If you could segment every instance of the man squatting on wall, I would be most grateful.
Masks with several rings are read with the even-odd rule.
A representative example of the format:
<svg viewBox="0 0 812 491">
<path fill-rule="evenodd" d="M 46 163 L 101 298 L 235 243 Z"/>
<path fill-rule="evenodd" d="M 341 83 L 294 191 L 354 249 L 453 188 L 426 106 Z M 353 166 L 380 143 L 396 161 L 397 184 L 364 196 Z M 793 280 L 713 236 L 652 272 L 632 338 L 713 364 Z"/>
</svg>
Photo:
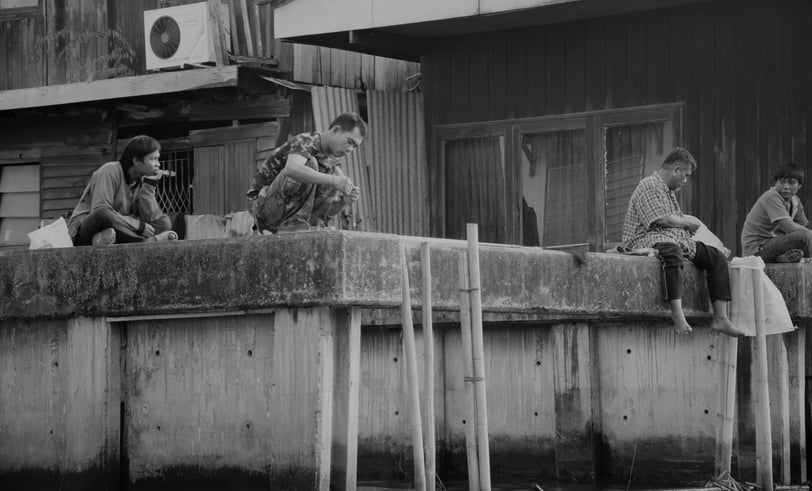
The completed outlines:
<svg viewBox="0 0 812 491">
<path fill-rule="evenodd" d="M 341 158 L 351 153 L 362 143 L 367 131 L 367 125 L 359 115 L 354 113 L 345 113 L 337 117 L 325 132 L 302 133 L 291 138 L 281 146 L 272 151 L 271 155 L 258 168 L 251 188 L 247 193 L 249 201 L 249 209 L 254 217 L 259 231 L 270 231 L 307 229 L 311 226 L 325 226 L 329 220 L 358 199 L 360 191 L 341 170 Z"/>
<path fill-rule="evenodd" d="M 68 226 L 74 245 L 104 245 L 148 241 L 177 240 L 177 234 L 170 230 L 171 220 L 162 210 L 156 200 L 156 187 L 160 177 L 160 143 L 148 135 L 139 135 L 131 139 L 125 148 L 119 161 L 107 162 L 94 172 L 71 215 Z"/>
<path fill-rule="evenodd" d="M 710 328 L 731 336 L 740 336 L 744 333 L 735 327 L 728 318 L 727 312 L 731 297 L 727 259 L 719 250 L 692 239 L 692 235 L 702 224 L 697 218 L 682 213 L 674 192 L 684 186 L 697 165 L 693 156 L 684 148 L 676 148 L 667 154 L 660 168 L 640 182 L 631 196 L 624 222 L 623 231 L 624 246 L 629 249 L 653 248 L 658 251 L 662 266 L 664 297 L 669 303 L 674 328 L 677 333 L 686 334 L 693 330 L 685 318 L 682 306 L 682 278 L 683 258 L 690 260 L 696 267 L 706 272 L 709 294 L 712 302 L 714 315 Z"/>
</svg>

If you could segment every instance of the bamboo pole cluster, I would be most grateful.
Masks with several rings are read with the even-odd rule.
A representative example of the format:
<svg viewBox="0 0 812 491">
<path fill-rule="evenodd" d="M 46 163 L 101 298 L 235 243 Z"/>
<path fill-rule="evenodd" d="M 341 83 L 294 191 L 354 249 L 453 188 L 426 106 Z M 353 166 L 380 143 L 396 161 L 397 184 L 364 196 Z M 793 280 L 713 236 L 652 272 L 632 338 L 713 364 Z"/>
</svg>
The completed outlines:
<svg viewBox="0 0 812 491">
<path fill-rule="evenodd" d="M 469 476 L 469 489 L 473 491 L 490 491 L 491 487 L 484 354 L 484 344 L 482 328 L 481 292 L 478 243 L 478 228 L 476 224 L 467 224 L 468 248 L 459 256 L 460 316 L 464 367 L 466 448 Z M 421 248 L 423 306 L 422 310 L 424 347 L 425 406 L 426 422 L 424 440 L 420 401 L 415 334 L 413 325 L 409 274 L 405 245 L 401 243 L 399 249 L 401 270 L 403 343 L 406 362 L 408 393 L 408 419 L 413 448 L 415 491 L 434 491 L 436 479 L 435 457 L 434 392 L 435 363 L 434 358 L 434 339 L 432 318 L 430 246 L 428 242 L 423 242 Z"/>
</svg>

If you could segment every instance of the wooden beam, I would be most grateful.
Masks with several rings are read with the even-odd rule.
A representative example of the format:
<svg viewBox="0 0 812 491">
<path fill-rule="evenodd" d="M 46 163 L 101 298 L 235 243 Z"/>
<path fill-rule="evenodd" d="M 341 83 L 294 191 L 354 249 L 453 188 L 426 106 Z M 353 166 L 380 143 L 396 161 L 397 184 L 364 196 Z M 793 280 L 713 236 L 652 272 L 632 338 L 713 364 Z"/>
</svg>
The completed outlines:
<svg viewBox="0 0 812 491">
<path fill-rule="evenodd" d="M 39 107 L 140 96 L 224 87 L 234 87 L 238 85 L 238 76 L 239 70 L 237 66 L 222 66 L 119 78 L 87 82 L 4 91 L 0 91 L 0 111 L 16 109 Z"/>
<path fill-rule="evenodd" d="M 183 100 L 169 101 L 161 103 L 159 107 L 149 107 L 142 111 L 130 111 L 122 113 L 119 118 L 119 125 L 123 127 L 156 123 L 164 123 L 172 121 L 212 121 L 242 119 L 271 119 L 289 116 L 290 110 L 290 103 L 288 99 L 275 95 L 264 94 L 255 96 L 246 96 L 238 99 L 236 95 L 229 97 L 202 97 L 195 101 Z"/>
<path fill-rule="evenodd" d="M 227 52 L 225 47 L 224 36 L 223 21 L 221 13 L 221 2 L 218 0 L 207 0 L 207 8 L 209 15 L 209 31 L 211 35 L 209 37 L 209 42 L 215 56 L 215 62 L 217 66 L 223 66 L 228 60 Z"/>
<path fill-rule="evenodd" d="M 353 30 L 349 32 L 349 45 L 363 52 L 364 48 L 373 50 L 384 55 L 388 54 L 393 57 L 414 61 L 419 61 L 421 52 L 425 49 L 426 45 L 425 41 L 419 38 L 396 35 L 368 30 L 364 31 Z"/>
<path fill-rule="evenodd" d="M 237 140 L 246 139 L 253 139 L 270 136 L 278 134 L 279 128 L 279 123 L 275 122 L 262 123 L 210 129 L 190 131 L 190 138 L 192 146 L 215 145 Z"/>
</svg>

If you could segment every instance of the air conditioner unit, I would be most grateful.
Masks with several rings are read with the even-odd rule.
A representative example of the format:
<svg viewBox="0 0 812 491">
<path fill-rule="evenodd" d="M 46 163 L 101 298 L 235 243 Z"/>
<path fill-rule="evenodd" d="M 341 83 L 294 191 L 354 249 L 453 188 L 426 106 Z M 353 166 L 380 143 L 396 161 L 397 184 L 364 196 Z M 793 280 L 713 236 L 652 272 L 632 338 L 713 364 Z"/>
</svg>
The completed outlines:
<svg viewBox="0 0 812 491">
<path fill-rule="evenodd" d="M 197 3 L 144 11 L 144 21 L 146 64 L 147 70 L 176 67 L 186 64 L 199 64 L 212 62 L 216 60 L 212 42 L 210 42 L 210 22 L 207 2 Z M 226 42 L 230 42 L 228 5 L 222 5 L 221 16 Z"/>
</svg>

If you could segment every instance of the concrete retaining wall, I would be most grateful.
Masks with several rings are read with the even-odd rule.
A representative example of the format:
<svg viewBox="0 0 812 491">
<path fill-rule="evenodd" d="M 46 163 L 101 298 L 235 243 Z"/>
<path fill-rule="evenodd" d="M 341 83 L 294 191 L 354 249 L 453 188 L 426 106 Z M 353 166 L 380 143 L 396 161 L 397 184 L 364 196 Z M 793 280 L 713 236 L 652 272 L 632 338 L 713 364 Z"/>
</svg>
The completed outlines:
<svg viewBox="0 0 812 491">
<path fill-rule="evenodd" d="M 408 242 L 411 284 L 419 286 L 418 240 L 384 235 L 324 231 L 240 240 L 0 253 L 0 488 L 30 488 L 32 483 L 65 488 L 114 488 L 126 483 L 135 488 L 218 485 L 260 489 L 315 489 L 329 484 L 341 488 L 351 463 L 353 424 L 347 413 L 358 404 L 358 476 L 369 478 L 402 478 L 411 471 L 411 451 L 406 424 L 405 369 L 396 309 L 400 302 L 398 240 Z M 710 335 L 706 290 L 695 270 L 688 268 L 685 305 L 696 328 L 692 336 L 675 336 L 659 294 L 659 268 L 656 260 L 592 254 L 586 266 L 577 267 L 566 253 L 482 244 L 483 307 L 486 314 L 485 347 L 493 476 L 534 481 L 551 477 L 587 481 L 596 479 L 656 484 L 702 484 L 712 475 L 719 377 L 718 338 Z M 784 265 L 769 268 L 803 329 L 771 340 L 771 391 L 777 480 L 805 481 L 805 326 L 812 310 L 812 266 Z M 436 408 L 440 476 L 447 479 L 465 474 L 460 334 L 453 310 L 457 307 L 456 263 L 464 243 L 432 239 L 433 299 L 436 306 Z M 740 343 L 738 436 L 734 463 L 738 476 L 752 480 L 755 471 L 749 342 Z M 413 302 L 418 306 L 423 293 L 413 287 Z M 423 341 L 418 325 L 418 353 Z"/>
</svg>

